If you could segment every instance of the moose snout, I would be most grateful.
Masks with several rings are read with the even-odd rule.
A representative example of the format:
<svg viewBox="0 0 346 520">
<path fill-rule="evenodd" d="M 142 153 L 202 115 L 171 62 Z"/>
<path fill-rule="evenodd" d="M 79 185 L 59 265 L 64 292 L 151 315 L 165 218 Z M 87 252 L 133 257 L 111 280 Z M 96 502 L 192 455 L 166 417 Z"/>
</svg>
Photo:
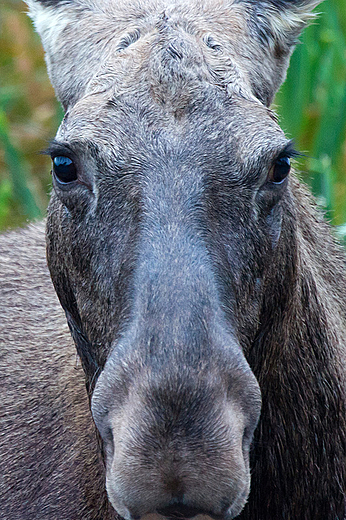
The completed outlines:
<svg viewBox="0 0 346 520">
<path fill-rule="evenodd" d="M 93 415 L 104 442 L 107 474 L 106 483 L 109 499 L 118 513 L 127 520 L 146 519 L 147 515 L 158 515 L 172 520 L 206 515 L 216 520 L 230 520 L 240 513 L 246 502 L 250 489 L 249 448 L 260 411 L 260 394 L 258 385 L 244 359 L 243 367 L 238 366 L 230 384 L 225 384 L 226 379 L 222 368 L 217 375 L 212 369 L 167 367 L 159 372 L 151 369 L 141 370 L 129 386 L 118 383 L 121 379 L 119 372 L 113 380 L 119 381 L 112 388 L 114 407 L 106 410 L 102 403 L 109 402 L 109 375 L 102 373 L 96 386 L 92 405 Z"/>
</svg>

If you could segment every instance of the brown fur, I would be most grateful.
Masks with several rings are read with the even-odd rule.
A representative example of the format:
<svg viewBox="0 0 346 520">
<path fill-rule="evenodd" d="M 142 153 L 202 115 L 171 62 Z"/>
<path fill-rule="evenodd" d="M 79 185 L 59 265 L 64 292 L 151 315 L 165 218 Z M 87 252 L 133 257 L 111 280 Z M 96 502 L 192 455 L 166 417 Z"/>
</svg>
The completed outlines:
<svg viewBox="0 0 346 520">
<path fill-rule="evenodd" d="M 85 389 L 84 375 L 75 353 L 75 348 L 67 326 L 66 320 L 52 286 L 45 259 L 44 227 L 42 224 L 2 236 L 0 248 L 1 268 L 0 279 L 2 307 L 0 329 L 1 413 L 0 448 L 1 458 L 1 478 L 0 516 L 4 520 L 58 519 L 103 520 L 114 519 L 115 515 L 107 500 L 104 485 L 104 473 Z"/>
<path fill-rule="evenodd" d="M 295 176 L 275 186 L 267 175 L 287 141 L 268 106 L 284 76 L 292 47 L 318 0 L 206 0 L 203 4 L 154 0 L 140 2 L 27 0 L 45 48 L 50 77 L 67 112 L 52 149 L 52 156 L 70 154 L 78 168 L 78 181 L 61 185 L 54 175 L 54 191 L 48 212 L 47 249 L 51 276 L 80 355 L 100 439 L 98 443 L 73 346 L 45 265 L 42 225 L 0 238 L 2 315 L 1 350 L 2 397 L 0 458 L 2 466 L 0 507 L 3 519 L 113 519 L 116 515 L 110 504 L 128 520 L 159 510 L 169 519 L 175 506 L 186 517 L 197 512 L 246 520 L 344 520 L 346 513 L 346 294 L 345 255 Z M 250 476 L 248 451 L 259 412 L 259 387 L 263 408 L 250 453 L 251 491 L 246 505 Z"/>
</svg>

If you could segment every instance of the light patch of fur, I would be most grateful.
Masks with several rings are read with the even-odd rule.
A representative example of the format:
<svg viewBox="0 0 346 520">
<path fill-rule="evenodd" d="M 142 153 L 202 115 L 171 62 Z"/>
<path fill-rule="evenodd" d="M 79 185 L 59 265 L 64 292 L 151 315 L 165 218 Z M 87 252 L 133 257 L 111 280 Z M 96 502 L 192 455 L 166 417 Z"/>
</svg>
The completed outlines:
<svg viewBox="0 0 346 520">
<path fill-rule="evenodd" d="M 60 8 L 40 5 L 42 4 L 33 0 L 28 0 L 29 14 L 33 21 L 36 29 L 42 40 L 46 52 L 54 52 L 54 49 L 63 31 L 71 24 L 75 21 L 74 11 L 66 7 Z"/>
<path fill-rule="evenodd" d="M 303 27 L 315 19 L 316 13 L 311 12 L 310 10 L 317 6 L 320 2 L 320 0 L 316 0 L 315 2 L 310 2 L 308 7 L 306 4 L 298 6 L 293 6 L 289 9 L 285 10 L 279 9 L 273 9 L 269 11 L 270 13 L 269 20 L 272 31 L 277 41 L 281 41 L 291 33 L 297 36 L 302 31 Z"/>
</svg>

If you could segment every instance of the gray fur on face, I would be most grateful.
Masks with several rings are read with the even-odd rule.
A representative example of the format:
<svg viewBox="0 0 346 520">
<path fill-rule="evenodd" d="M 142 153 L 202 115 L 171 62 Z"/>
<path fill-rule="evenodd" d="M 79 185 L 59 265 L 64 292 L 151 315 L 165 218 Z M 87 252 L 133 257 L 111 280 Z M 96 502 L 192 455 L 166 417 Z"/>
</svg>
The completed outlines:
<svg viewBox="0 0 346 520">
<path fill-rule="evenodd" d="M 284 78 L 293 46 L 307 21 L 311 20 L 311 9 L 318 4 L 317 0 L 294 2 L 257 2 L 238 0 L 231 1 L 207 0 L 202 5 L 198 2 L 174 2 L 154 0 L 129 2 L 122 0 L 115 2 L 105 0 L 98 2 L 84 0 L 80 1 L 46 3 L 32 0 L 28 2 L 30 13 L 44 45 L 50 78 L 65 109 L 76 102 L 85 92 L 90 81 L 102 72 L 113 59 L 126 35 L 136 30 L 146 37 L 157 32 L 160 18 L 166 16 L 175 27 L 179 27 L 191 37 L 200 41 L 211 36 L 218 44 L 217 52 L 211 53 L 206 60 L 223 82 L 238 82 L 238 77 L 242 79 L 240 88 L 247 90 L 268 106 L 275 92 Z"/>
<path fill-rule="evenodd" d="M 210 517 L 220 519 L 345 520 L 345 341 L 346 278 L 344 256 L 294 175 L 289 175 L 288 160 L 295 155 L 268 105 L 283 77 L 295 41 L 318 1 L 298 0 L 175 2 L 76 1 L 30 0 L 30 12 L 44 44 L 49 72 L 66 114 L 50 150 L 53 159 L 61 159 L 65 167 L 53 166 L 53 193 L 48 212 L 46 239 L 49 270 L 83 367 L 92 415 L 98 431 L 99 451 L 87 404 L 80 393 L 81 375 L 71 368 L 71 342 L 44 266 L 42 226 L 0 238 L 3 266 L 0 277 L 4 304 L 4 345 L 0 358 L 4 383 L 0 454 L 7 464 L 0 495 L 2 513 L 6 519 L 112 520 L 120 515 L 126 519 Z M 20 260 L 12 267 L 11 254 Z"/>
</svg>

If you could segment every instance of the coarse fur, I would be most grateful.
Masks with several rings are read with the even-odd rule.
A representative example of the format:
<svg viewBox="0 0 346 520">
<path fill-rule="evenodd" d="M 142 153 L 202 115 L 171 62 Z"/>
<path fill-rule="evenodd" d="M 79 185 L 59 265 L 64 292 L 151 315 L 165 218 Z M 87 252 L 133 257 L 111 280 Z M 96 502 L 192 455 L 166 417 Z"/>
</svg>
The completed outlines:
<svg viewBox="0 0 346 520">
<path fill-rule="evenodd" d="M 117 517 L 108 502 L 104 486 L 104 471 L 86 394 L 83 370 L 75 355 L 75 349 L 65 318 L 51 282 L 45 258 L 44 223 L 1 236 L 1 271 L 0 278 L 2 307 L 0 327 L 1 403 L 1 423 L 0 440 L 1 462 L 1 519 L 6 520 L 62 519 L 109 520 Z"/>
<path fill-rule="evenodd" d="M 53 157 L 68 156 L 73 162 L 77 178 L 63 184 L 55 170 L 46 232 L 48 264 L 60 307 L 44 262 L 44 234 L 42 224 L 2 236 L 0 241 L 2 313 L 1 351 L 2 397 L 0 454 L 2 466 L 0 509 L 3 519 L 111 520 L 119 515 L 128 520 L 158 513 L 165 518 L 188 517 L 202 514 L 226 520 L 344 520 L 346 516 L 346 291 L 345 256 L 305 190 L 294 174 L 277 183 L 270 177 L 280 158 L 295 155 L 268 105 L 285 76 L 291 51 L 318 0 L 248 0 L 162 1 L 28 0 L 30 12 L 45 47 L 49 75 L 67 114 L 49 151 Z M 83 367 L 76 364 L 73 339 Z"/>
</svg>

